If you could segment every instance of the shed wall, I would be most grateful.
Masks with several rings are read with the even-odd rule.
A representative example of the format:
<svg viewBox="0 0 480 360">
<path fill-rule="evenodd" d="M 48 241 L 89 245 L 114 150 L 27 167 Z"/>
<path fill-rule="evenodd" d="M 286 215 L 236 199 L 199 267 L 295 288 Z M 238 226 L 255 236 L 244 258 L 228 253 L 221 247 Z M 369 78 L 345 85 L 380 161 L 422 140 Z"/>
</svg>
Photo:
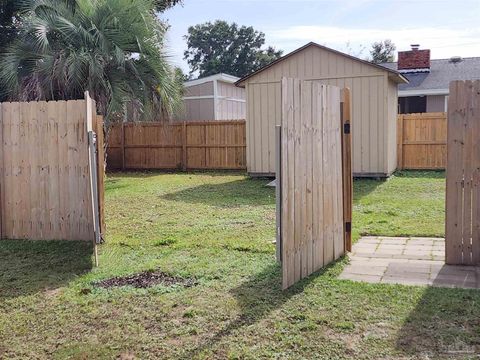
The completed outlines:
<svg viewBox="0 0 480 360">
<path fill-rule="evenodd" d="M 218 90 L 217 109 L 217 120 L 232 120 L 245 119 L 246 115 L 246 110 L 245 89 L 237 87 L 233 84 L 220 81 L 218 81 L 217 90 Z"/>
<path fill-rule="evenodd" d="M 353 169 L 354 175 L 389 175 L 394 169 L 396 141 L 395 132 L 396 105 L 389 108 L 389 103 L 396 103 L 395 93 L 389 86 L 390 82 L 385 71 L 331 52 L 314 47 L 310 47 L 289 57 L 245 81 L 247 96 L 247 167 L 249 173 L 271 175 L 275 172 L 275 142 L 274 133 L 275 125 L 281 124 L 281 92 L 280 81 L 283 76 L 297 78 L 304 80 L 319 80 L 328 85 L 351 88 L 352 111 Z"/>
<path fill-rule="evenodd" d="M 388 106 L 388 110 L 386 119 L 387 123 L 387 128 L 388 138 L 386 152 L 387 150 L 387 174 L 389 175 L 395 171 L 397 167 L 397 126 L 398 104 L 398 87 L 396 83 L 388 79 L 388 96 L 387 100 Z"/>
<path fill-rule="evenodd" d="M 205 96 L 209 95 L 213 96 L 214 94 L 214 88 L 213 81 L 210 81 L 205 83 L 191 86 L 185 88 L 185 95 L 186 97 L 193 96 Z"/>
<path fill-rule="evenodd" d="M 214 114 L 214 98 L 205 98 L 203 99 L 185 99 L 184 102 L 185 109 L 183 113 L 178 115 L 177 117 L 179 120 L 192 121 L 210 121 L 215 119 Z"/>
</svg>

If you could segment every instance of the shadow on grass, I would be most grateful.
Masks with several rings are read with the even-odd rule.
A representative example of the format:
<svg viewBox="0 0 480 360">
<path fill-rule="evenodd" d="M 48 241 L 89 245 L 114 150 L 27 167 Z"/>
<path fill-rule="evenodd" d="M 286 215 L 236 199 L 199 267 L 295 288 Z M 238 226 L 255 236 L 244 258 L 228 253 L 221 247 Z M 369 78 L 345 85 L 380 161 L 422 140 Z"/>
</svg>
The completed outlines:
<svg viewBox="0 0 480 360">
<path fill-rule="evenodd" d="M 427 358 L 472 358 L 480 354 L 480 292 L 476 290 L 454 289 L 448 288 L 428 287 L 414 309 L 409 315 L 399 332 L 396 344 L 398 350 L 409 355 L 421 355 Z"/>
<path fill-rule="evenodd" d="M 236 331 L 254 324 L 267 317 L 272 311 L 276 310 L 280 307 L 293 296 L 300 293 L 317 277 L 325 273 L 334 263 L 316 272 L 310 276 L 302 280 L 290 288 L 284 291 L 281 290 L 281 267 L 276 264 L 269 265 L 240 285 L 229 292 L 235 297 L 241 312 L 237 317 L 226 324 L 221 330 L 214 334 L 194 349 L 188 354 L 188 358 L 194 358 L 201 353 L 232 334 Z"/>
<path fill-rule="evenodd" d="M 214 177 L 220 177 L 232 175 L 240 175 L 238 176 L 246 175 L 246 172 L 241 170 L 195 170 L 183 171 L 179 169 L 174 169 L 170 170 L 166 169 L 154 169 L 150 170 L 146 169 L 145 170 L 141 169 L 127 169 L 125 170 L 108 170 L 106 174 L 113 177 L 124 178 L 147 178 L 157 176 L 177 175 L 180 176 L 203 175 Z"/>
<path fill-rule="evenodd" d="M 353 184 L 353 192 L 354 202 L 368 196 L 371 193 L 375 191 L 377 187 L 381 185 L 387 181 L 386 179 L 379 179 L 359 178 L 355 178 Z"/>
<path fill-rule="evenodd" d="M 163 195 L 161 198 L 172 201 L 178 201 L 195 204 L 199 203 L 212 206 L 227 207 L 233 207 L 245 205 L 255 206 L 270 205 L 275 205 L 275 188 L 264 186 L 269 182 L 264 179 L 248 179 L 237 180 L 218 184 L 206 184 L 193 187 L 176 192 Z"/>
<path fill-rule="evenodd" d="M 0 300 L 10 298 L 32 294 L 40 291 L 53 290 L 66 285 L 75 277 L 92 269 L 92 263 L 93 245 L 86 241 L 39 241 L 17 240 L 0 240 Z"/>
<path fill-rule="evenodd" d="M 399 170 L 394 173 L 393 176 L 398 177 L 416 179 L 420 178 L 429 179 L 440 179 L 445 178 L 445 171 L 441 170 Z"/>
</svg>

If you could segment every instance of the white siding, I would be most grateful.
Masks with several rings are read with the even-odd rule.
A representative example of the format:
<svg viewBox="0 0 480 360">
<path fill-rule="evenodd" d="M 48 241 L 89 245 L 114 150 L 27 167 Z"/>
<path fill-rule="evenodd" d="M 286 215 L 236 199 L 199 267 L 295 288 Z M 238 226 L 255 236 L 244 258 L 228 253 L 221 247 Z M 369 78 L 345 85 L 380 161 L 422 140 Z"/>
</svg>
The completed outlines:
<svg viewBox="0 0 480 360">
<path fill-rule="evenodd" d="M 431 95 L 427 97 L 426 112 L 444 112 L 446 111 L 445 106 L 445 95 Z"/>
</svg>

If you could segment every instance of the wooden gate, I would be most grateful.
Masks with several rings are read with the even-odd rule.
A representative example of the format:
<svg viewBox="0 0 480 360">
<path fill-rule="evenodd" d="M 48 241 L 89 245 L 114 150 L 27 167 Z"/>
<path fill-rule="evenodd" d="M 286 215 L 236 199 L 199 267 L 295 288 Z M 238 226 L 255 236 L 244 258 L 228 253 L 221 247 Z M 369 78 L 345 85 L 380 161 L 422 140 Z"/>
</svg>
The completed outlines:
<svg viewBox="0 0 480 360">
<path fill-rule="evenodd" d="M 64 101 L 52 101 L 0 103 L 0 239 L 67 240 L 87 240 L 99 242 L 102 225 L 103 203 L 103 119 L 96 116 L 95 102 L 86 93 L 86 100 Z M 96 151 L 96 142 L 100 151 Z M 96 131 L 100 136 L 93 136 Z"/>
<path fill-rule="evenodd" d="M 340 88 L 321 84 L 316 81 L 305 81 L 283 78 L 282 83 L 282 124 L 279 157 L 277 172 L 277 183 L 281 186 L 279 204 L 279 237 L 284 289 L 342 256 L 351 247 L 351 216 L 352 188 L 349 90 L 343 90 L 343 103 Z"/>
<path fill-rule="evenodd" d="M 476 81 L 455 81 L 450 83 L 450 89 L 448 107 L 447 156 L 446 216 L 446 264 L 480 264 L 480 80 Z"/>
</svg>

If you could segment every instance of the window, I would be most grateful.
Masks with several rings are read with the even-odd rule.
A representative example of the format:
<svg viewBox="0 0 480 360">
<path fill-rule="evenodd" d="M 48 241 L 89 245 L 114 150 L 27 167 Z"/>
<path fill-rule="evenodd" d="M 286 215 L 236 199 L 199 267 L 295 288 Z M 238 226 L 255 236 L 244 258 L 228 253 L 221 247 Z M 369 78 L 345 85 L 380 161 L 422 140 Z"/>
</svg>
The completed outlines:
<svg viewBox="0 0 480 360">
<path fill-rule="evenodd" d="M 427 96 L 411 96 L 409 97 L 399 97 L 399 113 L 403 114 L 414 113 L 422 113 L 426 112 L 427 104 Z"/>
</svg>

